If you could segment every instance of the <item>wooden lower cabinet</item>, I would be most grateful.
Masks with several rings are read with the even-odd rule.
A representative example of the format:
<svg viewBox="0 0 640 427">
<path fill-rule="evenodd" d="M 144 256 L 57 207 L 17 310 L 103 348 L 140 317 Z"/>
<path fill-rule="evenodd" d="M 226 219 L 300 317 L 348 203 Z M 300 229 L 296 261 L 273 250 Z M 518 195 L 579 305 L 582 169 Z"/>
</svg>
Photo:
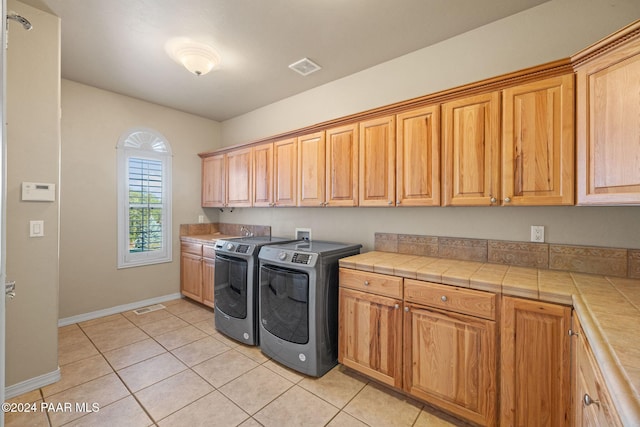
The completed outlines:
<svg viewBox="0 0 640 427">
<path fill-rule="evenodd" d="M 570 341 L 568 333 L 571 322 L 571 307 L 537 301 L 511 297 L 503 297 L 501 314 L 501 377 L 500 426 L 544 426 L 557 427 L 570 425 Z"/>
<path fill-rule="evenodd" d="M 347 269 L 340 269 L 339 314 L 339 362 L 376 380 L 480 425 L 496 425 L 497 413 L 497 326 L 495 320 L 477 317 L 415 303 L 439 290 L 438 285 L 404 278 L 404 301 L 403 298 L 403 278 Z M 457 307 L 491 313 L 495 294 L 465 289 L 463 293 L 458 288 L 442 286 L 452 291 L 447 300 Z M 471 294 L 478 293 L 478 299 L 472 302 Z"/>
<path fill-rule="evenodd" d="M 574 312 L 572 329 L 578 333 L 573 335 L 572 350 L 574 368 L 573 383 L 573 425 L 577 427 L 599 427 L 604 426 L 615 427 L 623 425 L 613 406 L 610 395 L 594 357 L 593 353 L 578 319 Z"/>
<path fill-rule="evenodd" d="M 181 247 L 180 282 L 180 291 L 184 296 L 213 308 L 214 306 L 214 290 L 215 252 L 213 246 L 182 242 Z"/>
<path fill-rule="evenodd" d="M 497 399 L 496 322 L 455 313 L 441 311 L 411 304 L 406 304 L 405 309 L 404 326 L 404 389 L 412 395 L 481 425 L 495 425 Z"/>
<path fill-rule="evenodd" d="M 202 258 L 202 298 L 201 302 L 209 307 L 214 308 L 214 284 L 215 262 L 214 258 Z"/>
<path fill-rule="evenodd" d="M 402 377 L 402 319 L 401 300 L 340 287 L 339 294 L 339 346 L 338 361 L 344 365 L 363 373 L 385 384 L 395 387 L 400 388 Z"/>
</svg>

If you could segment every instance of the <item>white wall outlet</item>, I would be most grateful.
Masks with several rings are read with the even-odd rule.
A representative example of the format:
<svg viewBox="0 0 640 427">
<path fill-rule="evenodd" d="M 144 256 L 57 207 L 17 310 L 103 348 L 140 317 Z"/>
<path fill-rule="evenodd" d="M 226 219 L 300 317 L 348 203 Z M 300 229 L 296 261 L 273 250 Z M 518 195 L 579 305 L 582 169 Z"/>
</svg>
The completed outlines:
<svg viewBox="0 0 640 427">
<path fill-rule="evenodd" d="M 30 237 L 43 237 L 44 235 L 44 221 L 42 220 L 37 220 L 35 221 L 30 221 Z"/>
<path fill-rule="evenodd" d="M 309 228 L 297 228 L 296 227 L 295 232 L 296 239 L 300 239 L 311 240 L 311 229 Z"/>
<path fill-rule="evenodd" d="M 204 223 L 204 215 L 199 215 L 198 218 L 198 223 Z"/>
<path fill-rule="evenodd" d="M 533 225 L 532 227 L 531 225 L 531 242 L 544 242 L 544 226 L 537 226 Z"/>
</svg>

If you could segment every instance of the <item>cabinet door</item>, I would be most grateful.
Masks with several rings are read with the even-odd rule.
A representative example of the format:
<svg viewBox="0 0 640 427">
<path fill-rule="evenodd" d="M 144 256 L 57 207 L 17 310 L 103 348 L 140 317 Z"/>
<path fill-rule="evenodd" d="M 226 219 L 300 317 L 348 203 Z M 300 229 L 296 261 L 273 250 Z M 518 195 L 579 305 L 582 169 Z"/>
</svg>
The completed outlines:
<svg viewBox="0 0 640 427">
<path fill-rule="evenodd" d="M 573 404 L 574 426 L 578 427 L 605 426 L 615 427 L 623 425 L 615 410 L 609 393 L 585 335 L 580 325 L 577 317 L 574 312 L 572 329 L 577 330 L 578 334 L 572 338 L 572 354 L 574 358 L 574 385 Z"/>
<path fill-rule="evenodd" d="M 429 309 L 414 305 L 408 305 L 409 309 L 404 316 L 404 387 L 406 391 L 417 397 L 482 425 L 495 425 L 497 405 L 497 375 L 496 322 L 463 315 Z"/>
<path fill-rule="evenodd" d="M 326 202 L 328 206 L 358 206 L 358 126 L 355 124 L 330 129 L 326 131 Z"/>
<path fill-rule="evenodd" d="M 568 331 L 571 323 L 571 308 L 560 305 L 509 297 L 503 297 L 501 324 L 501 426 L 569 426 L 570 390 L 570 345 Z"/>
<path fill-rule="evenodd" d="M 225 203 L 225 156 L 223 154 L 202 158 L 202 207 L 223 207 Z"/>
<path fill-rule="evenodd" d="M 443 196 L 445 206 L 486 206 L 500 204 L 500 92 L 493 92 L 448 102 L 442 105 L 443 125 Z"/>
<path fill-rule="evenodd" d="M 359 123 L 359 206 L 395 206 L 395 117 L 391 116 L 371 120 Z"/>
<path fill-rule="evenodd" d="M 298 155 L 298 206 L 324 206 L 325 198 L 325 131 L 299 137 L 297 149 Z"/>
<path fill-rule="evenodd" d="M 202 258 L 202 303 L 214 309 L 214 293 L 215 259 L 211 258 Z"/>
<path fill-rule="evenodd" d="M 276 206 L 296 206 L 297 170 L 296 139 L 292 138 L 286 140 L 275 142 L 274 147 L 274 202 Z"/>
<path fill-rule="evenodd" d="M 359 371 L 385 384 L 396 387 L 401 387 L 402 357 L 402 314 L 400 308 L 403 301 L 348 289 L 340 288 L 339 293 L 339 326 L 338 359 L 340 363 Z"/>
<path fill-rule="evenodd" d="M 246 148 L 232 151 L 226 154 L 227 158 L 226 164 L 227 174 L 227 205 L 237 207 L 247 207 L 251 206 L 252 198 L 252 148 Z"/>
<path fill-rule="evenodd" d="M 254 185 L 253 196 L 253 207 L 265 207 L 272 206 L 273 202 L 273 144 L 269 143 L 254 147 L 253 152 L 253 181 Z"/>
<path fill-rule="evenodd" d="M 440 106 L 431 106 L 397 115 L 396 120 L 396 206 L 436 206 L 440 204 Z"/>
<path fill-rule="evenodd" d="M 502 193 L 503 205 L 573 205 L 574 198 L 574 75 L 570 74 L 521 85 L 503 91 L 503 133 L 502 142 L 503 150 Z"/>
<path fill-rule="evenodd" d="M 187 253 L 181 253 L 181 292 L 186 296 L 200 302 L 202 301 L 202 258 L 203 257 Z"/>
<path fill-rule="evenodd" d="M 640 113 L 640 38 L 635 41 L 615 49 L 577 70 L 577 148 L 578 152 L 577 169 L 577 192 L 578 204 L 640 204 Z"/>
</svg>

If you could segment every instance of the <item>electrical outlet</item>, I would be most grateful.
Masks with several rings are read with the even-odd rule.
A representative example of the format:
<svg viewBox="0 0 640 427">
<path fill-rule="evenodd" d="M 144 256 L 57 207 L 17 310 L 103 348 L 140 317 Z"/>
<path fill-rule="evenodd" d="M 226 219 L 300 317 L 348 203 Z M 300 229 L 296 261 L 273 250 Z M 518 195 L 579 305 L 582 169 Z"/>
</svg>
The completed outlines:
<svg viewBox="0 0 640 427">
<path fill-rule="evenodd" d="M 198 223 L 204 223 L 204 215 L 199 215 L 198 218 Z"/>
<path fill-rule="evenodd" d="M 544 226 L 537 226 L 533 225 L 535 226 L 531 226 L 531 242 L 544 242 Z"/>
</svg>

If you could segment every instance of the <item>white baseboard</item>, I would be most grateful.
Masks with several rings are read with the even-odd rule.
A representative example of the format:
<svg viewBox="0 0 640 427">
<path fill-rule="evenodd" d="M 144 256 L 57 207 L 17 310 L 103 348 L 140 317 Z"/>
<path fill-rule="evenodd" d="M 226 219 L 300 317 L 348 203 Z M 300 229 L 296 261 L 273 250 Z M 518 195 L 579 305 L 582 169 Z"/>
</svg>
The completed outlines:
<svg viewBox="0 0 640 427">
<path fill-rule="evenodd" d="M 58 320 L 58 325 L 59 327 L 94 319 L 131 310 L 180 298 L 182 297 L 180 293 L 176 293 L 135 302 L 95 311 L 65 318 Z"/>
<path fill-rule="evenodd" d="M 7 387 L 5 389 L 5 399 L 9 399 L 54 383 L 60 380 L 61 376 L 60 368 L 55 369 L 57 370 L 21 382 Z"/>
</svg>

